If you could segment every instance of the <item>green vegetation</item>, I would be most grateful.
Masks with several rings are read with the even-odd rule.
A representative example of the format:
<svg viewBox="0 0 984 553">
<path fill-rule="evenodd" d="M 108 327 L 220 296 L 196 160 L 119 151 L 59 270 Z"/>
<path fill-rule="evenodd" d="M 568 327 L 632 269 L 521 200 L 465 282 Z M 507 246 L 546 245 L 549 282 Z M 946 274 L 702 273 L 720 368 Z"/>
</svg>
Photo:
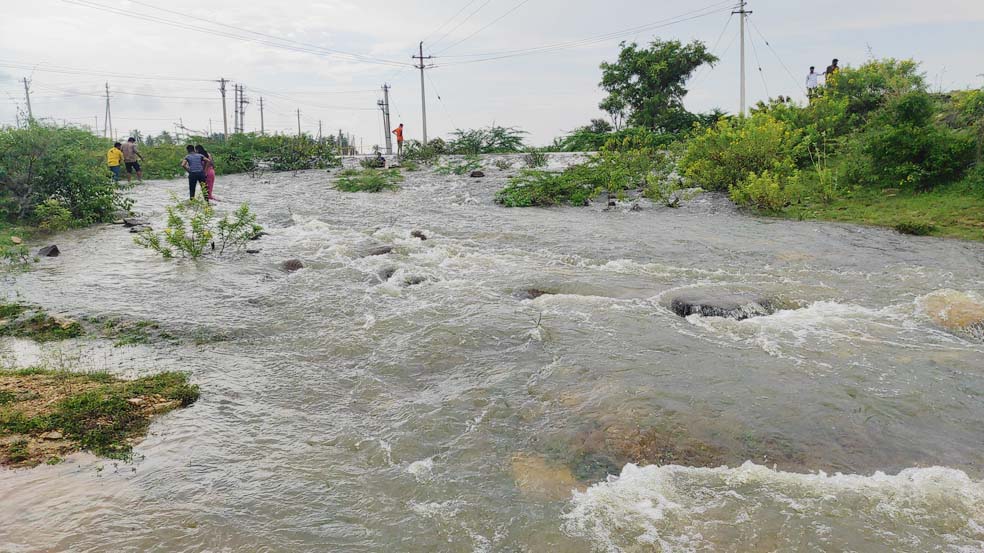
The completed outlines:
<svg viewBox="0 0 984 553">
<path fill-rule="evenodd" d="M 86 130 L 33 123 L 27 127 L 0 129 L 0 220 L 18 224 L 45 224 L 49 226 L 79 226 L 111 220 L 119 210 L 127 211 L 131 204 L 122 194 L 122 188 L 113 182 L 107 169 L 105 157 L 109 146 L 106 140 L 94 136 Z"/>
<path fill-rule="evenodd" d="M 370 192 L 375 193 L 387 190 L 395 190 L 400 189 L 398 185 L 404 178 L 397 169 L 384 170 L 372 169 L 356 170 L 352 168 L 341 172 L 335 184 L 336 189 L 346 192 Z"/>
<path fill-rule="evenodd" d="M 481 161 L 477 155 L 467 155 L 461 159 L 452 159 L 443 164 L 438 165 L 435 170 L 438 174 L 449 175 L 447 174 L 465 175 L 482 168 Z"/>
<path fill-rule="evenodd" d="M 243 250 L 249 242 L 262 231 L 262 227 L 256 223 L 256 217 L 247 204 L 243 204 L 232 214 L 227 213 L 217 220 L 214 208 L 206 199 L 203 191 L 197 198 L 186 201 L 177 201 L 167 207 L 167 221 L 165 229 L 161 233 L 147 227 L 137 235 L 134 240 L 138 245 L 154 250 L 169 260 L 177 255 L 197 259 L 209 253 L 224 254 L 227 250 L 236 251 Z"/>
<path fill-rule="evenodd" d="M 600 85 L 609 95 L 598 106 L 608 113 L 618 129 L 624 121 L 630 126 L 648 129 L 658 133 L 675 134 L 689 130 L 700 118 L 683 108 L 683 100 L 687 92 L 685 83 L 700 66 L 718 61 L 708 50 L 704 44 L 698 41 L 685 45 L 677 41 L 662 41 L 657 39 L 652 42 L 649 48 L 641 48 L 635 43 L 622 43 L 618 60 L 613 63 L 605 62 L 601 64 L 602 78 Z"/>
<path fill-rule="evenodd" d="M 132 444 L 145 434 L 152 416 L 190 405 L 199 399 L 199 387 L 188 383 L 188 375 L 181 373 L 168 372 L 132 380 L 123 380 L 106 373 L 79 373 L 32 368 L 0 371 L 0 391 L 5 399 L 0 405 L 0 464 L 15 466 L 34 466 L 79 450 L 88 450 L 95 454 L 116 459 L 129 459 L 132 454 Z"/>
<path fill-rule="evenodd" d="M 547 166 L 549 157 L 544 151 L 537 149 L 529 149 L 523 158 L 526 168 L 535 169 Z"/>
<path fill-rule="evenodd" d="M 467 155 L 517 153 L 524 149 L 523 138 L 527 132 L 514 127 L 504 127 L 496 125 L 492 125 L 486 128 L 466 130 L 458 129 L 452 133 L 454 137 L 447 145 L 443 153 L 448 154 Z"/>
<path fill-rule="evenodd" d="M 19 303 L 0 303 L 0 336 L 7 336 L 32 339 L 39 342 L 47 342 L 64 340 L 78 337 L 84 335 L 84 328 L 76 321 L 61 317 L 51 316 L 41 309 L 37 307 Z"/>
</svg>

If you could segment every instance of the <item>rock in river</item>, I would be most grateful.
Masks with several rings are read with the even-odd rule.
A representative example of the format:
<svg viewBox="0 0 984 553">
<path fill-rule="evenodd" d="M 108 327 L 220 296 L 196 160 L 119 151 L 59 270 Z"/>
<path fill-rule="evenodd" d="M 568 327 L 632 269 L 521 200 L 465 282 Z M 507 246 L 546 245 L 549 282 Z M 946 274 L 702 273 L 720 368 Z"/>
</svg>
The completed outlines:
<svg viewBox="0 0 984 553">
<path fill-rule="evenodd" d="M 393 248 L 392 246 L 385 245 L 372 248 L 367 253 L 367 257 L 384 255 L 388 254 L 392 252 Z"/>
<path fill-rule="evenodd" d="M 470 177 L 473 178 L 480 178 L 485 177 L 485 173 L 484 172 L 479 170 L 475 170 L 470 173 Z"/>
<path fill-rule="evenodd" d="M 411 231 L 411 236 L 419 239 L 423 241 L 427 241 L 427 237 L 422 231 L 416 230 Z"/>
<path fill-rule="evenodd" d="M 37 256 L 42 257 L 57 257 L 60 253 L 59 249 L 56 244 L 39 249 Z"/>
<path fill-rule="evenodd" d="M 701 290 L 681 293 L 672 299 L 670 305 L 671 310 L 683 318 L 692 315 L 698 315 L 706 317 L 721 317 L 741 320 L 770 314 L 776 311 L 779 303 L 773 298 L 758 294 L 743 292 Z"/>
<path fill-rule="evenodd" d="M 290 260 L 283 261 L 280 266 L 283 271 L 290 273 L 304 268 L 303 262 L 298 259 L 288 259 Z"/>
<path fill-rule="evenodd" d="M 148 226 L 147 221 L 141 219 L 135 218 L 123 218 L 123 225 L 126 227 L 137 227 Z"/>
</svg>

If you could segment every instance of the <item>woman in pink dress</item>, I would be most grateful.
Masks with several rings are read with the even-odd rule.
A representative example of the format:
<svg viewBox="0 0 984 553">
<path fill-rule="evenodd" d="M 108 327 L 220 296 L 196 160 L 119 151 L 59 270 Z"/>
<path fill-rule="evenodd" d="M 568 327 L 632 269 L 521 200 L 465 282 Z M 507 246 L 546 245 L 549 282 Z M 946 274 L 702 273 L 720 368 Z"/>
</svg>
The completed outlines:
<svg viewBox="0 0 984 553">
<path fill-rule="evenodd" d="M 215 175 L 214 162 L 211 156 L 202 145 L 197 145 L 196 148 L 197 153 L 201 154 L 205 159 L 204 168 L 206 180 L 207 198 L 209 201 L 213 201 L 213 188 L 215 180 Z"/>
</svg>

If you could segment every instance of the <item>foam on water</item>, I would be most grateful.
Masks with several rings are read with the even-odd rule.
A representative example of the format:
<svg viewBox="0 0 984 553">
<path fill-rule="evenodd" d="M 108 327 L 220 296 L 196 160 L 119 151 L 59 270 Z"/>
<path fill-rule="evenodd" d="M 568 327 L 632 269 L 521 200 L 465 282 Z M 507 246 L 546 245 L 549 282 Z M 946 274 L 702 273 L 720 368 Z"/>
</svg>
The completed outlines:
<svg viewBox="0 0 984 553">
<path fill-rule="evenodd" d="M 626 466 L 620 475 L 573 495 L 571 508 L 565 517 L 565 532 L 591 541 L 597 549 L 614 553 L 639 551 L 682 552 L 713 551 L 885 551 L 921 553 L 933 551 L 984 551 L 984 482 L 974 481 L 961 471 L 940 467 L 907 469 L 894 476 L 876 472 L 873 476 L 787 473 L 748 462 L 737 468 L 704 469 L 675 466 Z"/>
</svg>

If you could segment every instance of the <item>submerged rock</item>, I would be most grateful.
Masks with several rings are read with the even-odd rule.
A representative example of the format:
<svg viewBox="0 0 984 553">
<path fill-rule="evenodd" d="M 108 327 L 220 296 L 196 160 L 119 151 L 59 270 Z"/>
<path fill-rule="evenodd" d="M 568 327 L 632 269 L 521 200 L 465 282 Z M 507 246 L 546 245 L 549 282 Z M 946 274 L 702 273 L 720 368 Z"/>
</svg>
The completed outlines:
<svg viewBox="0 0 984 553">
<path fill-rule="evenodd" d="M 138 218 L 123 218 L 123 225 L 126 227 L 136 227 L 147 226 L 150 224 L 146 221 Z"/>
<path fill-rule="evenodd" d="M 541 499 L 560 501 L 570 498 L 573 490 L 582 490 L 586 487 L 579 483 L 567 466 L 551 463 L 544 458 L 524 453 L 520 453 L 513 456 L 511 462 L 511 474 L 517 487 L 525 495 Z"/>
<path fill-rule="evenodd" d="M 244 251 L 248 254 L 258 254 L 262 251 L 259 249 L 247 249 Z"/>
<path fill-rule="evenodd" d="M 387 281 L 396 273 L 397 269 L 392 267 L 388 267 L 381 270 L 377 273 L 378 278 L 383 282 Z"/>
<path fill-rule="evenodd" d="M 427 278 L 422 276 L 407 276 L 404 281 L 405 285 L 410 286 L 418 285 L 423 283 L 427 281 Z"/>
<path fill-rule="evenodd" d="M 261 231 L 252 236 L 249 240 L 254 240 L 252 241 L 258 240 L 263 237 L 269 235 L 267 232 Z"/>
<path fill-rule="evenodd" d="M 752 293 L 737 292 L 701 291 L 694 291 L 682 293 L 671 300 L 670 309 L 681 317 L 687 317 L 691 315 L 699 315 L 705 317 L 719 317 L 743 320 L 754 317 L 768 315 L 775 312 L 778 308 L 778 301 L 774 298 Z"/>
<path fill-rule="evenodd" d="M 130 227 L 130 233 L 139 233 L 143 232 L 147 230 L 152 230 L 152 227 L 148 225 L 143 225 L 139 226 L 136 226 Z"/>
<path fill-rule="evenodd" d="M 545 295 L 551 295 L 554 293 L 536 288 L 525 289 L 517 290 L 513 295 L 517 298 L 521 300 L 532 300 Z"/>
<path fill-rule="evenodd" d="M 422 231 L 416 230 L 411 231 L 411 236 L 419 239 L 423 241 L 427 241 L 427 237 Z"/>
<path fill-rule="evenodd" d="M 298 259 L 288 259 L 290 260 L 283 261 L 280 265 L 281 270 L 290 273 L 297 271 L 305 267 L 304 266 L 303 262 Z"/>
<path fill-rule="evenodd" d="M 367 257 L 385 255 L 390 253 L 394 250 L 393 246 L 379 246 L 371 249 L 367 252 Z"/>
<path fill-rule="evenodd" d="M 935 324 L 949 331 L 968 334 L 977 339 L 984 341 L 984 299 L 965 293 L 953 290 L 940 290 L 923 298 L 921 302 L 923 310 Z"/>
<path fill-rule="evenodd" d="M 485 173 L 484 172 L 479 170 L 475 170 L 470 173 L 470 177 L 473 178 L 481 178 L 485 177 Z"/>
<path fill-rule="evenodd" d="M 37 256 L 42 257 L 56 257 L 60 255 L 59 249 L 56 244 L 39 249 Z"/>
</svg>

